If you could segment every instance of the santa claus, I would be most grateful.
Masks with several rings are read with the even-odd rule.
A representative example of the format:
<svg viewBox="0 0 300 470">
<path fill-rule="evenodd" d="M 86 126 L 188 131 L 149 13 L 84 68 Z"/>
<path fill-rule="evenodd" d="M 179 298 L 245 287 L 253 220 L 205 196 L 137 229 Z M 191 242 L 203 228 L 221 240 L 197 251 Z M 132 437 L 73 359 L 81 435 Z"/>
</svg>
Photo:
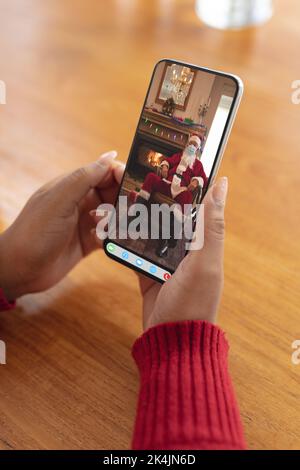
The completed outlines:
<svg viewBox="0 0 300 470">
<path fill-rule="evenodd" d="M 166 158 L 160 163 L 160 175 L 152 172 L 147 175 L 135 203 L 142 203 L 147 205 L 152 193 L 157 192 L 161 193 L 171 198 L 177 202 L 183 213 L 185 204 L 192 204 L 193 200 L 193 193 L 198 187 L 205 189 L 207 182 L 207 177 L 203 168 L 201 161 L 197 158 L 197 154 L 201 146 L 201 141 L 198 136 L 192 135 L 183 151 Z M 160 238 L 156 253 L 159 257 L 163 257 L 167 256 L 168 248 L 174 248 L 176 245 L 176 238 L 174 232 L 174 214 L 169 221 L 171 225 L 170 230 L 171 238 L 167 239 Z"/>
<path fill-rule="evenodd" d="M 161 170 L 160 175 L 151 172 L 147 175 L 140 191 L 139 196 L 136 202 L 144 202 L 149 200 L 152 193 L 159 192 L 173 199 L 183 208 L 185 204 L 191 204 L 193 200 L 193 191 L 199 187 L 204 189 L 207 183 L 207 177 L 204 171 L 202 163 L 197 157 L 197 152 L 200 148 L 201 144 L 200 138 L 196 135 L 192 135 L 183 151 L 166 158 L 160 164 Z"/>
</svg>

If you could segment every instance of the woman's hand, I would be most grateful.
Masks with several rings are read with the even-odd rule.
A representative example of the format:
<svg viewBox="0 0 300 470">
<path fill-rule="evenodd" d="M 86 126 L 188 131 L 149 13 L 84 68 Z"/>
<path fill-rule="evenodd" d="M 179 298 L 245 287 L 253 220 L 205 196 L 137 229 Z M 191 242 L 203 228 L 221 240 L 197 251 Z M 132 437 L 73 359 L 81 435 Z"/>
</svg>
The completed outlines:
<svg viewBox="0 0 300 470">
<path fill-rule="evenodd" d="M 93 230 L 95 225 L 89 214 L 91 210 L 96 209 L 101 202 L 114 203 L 124 171 L 124 166 L 119 162 L 115 162 L 116 152 L 112 151 L 101 156 L 98 160 L 67 175 L 57 178 L 40 188 L 28 201 L 15 221 L 0 237 L 0 286 L 4 291 L 7 298 L 11 300 L 25 294 L 44 290 L 51 287 L 64 277 L 75 265 L 82 258 L 98 247 Z"/>
<path fill-rule="evenodd" d="M 168 281 L 163 286 L 145 277 L 140 275 L 140 284 L 143 297 L 143 319 L 145 330 L 160 323 L 188 320 L 205 320 L 215 324 L 223 286 L 223 268 L 224 230 L 224 210 L 227 191 L 227 178 L 221 178 L 209 190 L 204 199 L 204 247 L 200 250 L 190 251 L 180 264 L 176 271 Z"/>
</svg>

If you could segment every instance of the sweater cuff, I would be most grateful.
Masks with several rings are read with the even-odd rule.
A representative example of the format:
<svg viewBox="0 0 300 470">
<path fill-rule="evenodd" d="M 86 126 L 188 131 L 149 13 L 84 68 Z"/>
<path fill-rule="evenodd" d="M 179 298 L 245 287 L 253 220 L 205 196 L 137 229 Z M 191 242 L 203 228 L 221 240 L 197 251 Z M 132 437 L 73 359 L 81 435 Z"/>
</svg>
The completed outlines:
<svg viewBox="0 0 300 470">
<path fill-rule="evenodd" d="M 132 353 L 140 372 L 141 384 L 133 443 L 133 449 L 244 449 L 245 445 L 239 412 L 228 370 L 227 360 L 229 347 L 223 331 L 218 327 L 204 321 L 185 321 L 181 322 L 161 324 L 146 331 L 134 344 Z"/>
<path fill-rule="evenodd" d="M 0 286 L 0 311 L 10 310 L 16 307 L 16 302 L 15 300 L 11 301 L 9 301 L 6 297 L 2 288 Z"/>
</svg>

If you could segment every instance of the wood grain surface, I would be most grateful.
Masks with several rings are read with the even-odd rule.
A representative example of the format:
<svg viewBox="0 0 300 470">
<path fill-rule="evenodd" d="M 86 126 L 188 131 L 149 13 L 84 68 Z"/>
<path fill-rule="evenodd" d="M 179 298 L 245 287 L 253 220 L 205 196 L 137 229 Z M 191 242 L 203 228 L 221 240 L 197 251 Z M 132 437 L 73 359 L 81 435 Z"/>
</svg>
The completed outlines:
<svg viewBox="0 0 300 470">
<path fill-rule="evenodd" d="M 300 195 L 300 105 L 291 104 L 292 82 L 300 77 L 300 32 L 299 25 L 300 5 L 298 0 L 277 0 L 273 19 L 264 26 L 237 32 L 224 32 L 208 28 L 195 16 L 193 0 L 109 0 L 0 0 L 0 77 L 7 85 L 7 105 L 0 105 L 0 229 L 12 222 L 31 193 L 50 178 L 95 159 L 103 151 L 117 149 L 122 160 L 126 160 L 154 63 L 162 57 L 170 57 L 239 74 L 245 82 L 245 94 L 219 174 L 229 176 L 230 189 L 226 215 L 227 228 L 225 265 L 226 279 L 219 323 L 226 331 L 231 344 L 230 366 L 238 397 L 248 443 L 251 449 L 300 448 L 300 367 L 291 363 L 291 343 L 300 337 L 300 248 Z M 7 365 L 0 365 L 0 449 L 82 449 L 129 448 L 134 419 L 138 377 L 130 352 L 131 344 L 141 332 L 141 303 L 135 274 L 98 253 L 94 253 L 77 267 L 61 284 L 47 292 L 22 298 L 15 312 L 2 314 L 0 320 L 0 338 L 7 344 Z"/>
</svg>

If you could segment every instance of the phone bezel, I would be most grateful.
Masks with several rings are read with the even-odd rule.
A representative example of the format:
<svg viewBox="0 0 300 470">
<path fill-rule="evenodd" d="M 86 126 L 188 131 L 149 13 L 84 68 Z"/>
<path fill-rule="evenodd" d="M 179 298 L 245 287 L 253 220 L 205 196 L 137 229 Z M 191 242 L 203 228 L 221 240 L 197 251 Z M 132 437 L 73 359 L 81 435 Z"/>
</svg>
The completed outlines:
<svg viewBox="0 0 300 470">
<path fill-rule="evenodd" d="M 125 170 L 114 205 L 115 207 L 119 197 L 121 189 L 123 185 L 124 177 L 131 159 L 133 150 L 142 116 L 156 70 L 159 64 L 163 62 L 181 65 L 189 67 L 212 74 L 221 76 L 233 79 L 236 84 L 236 91 L 233 100 L 232 106 L 227 119 L 220 141 L 209 177 L 205 192 L 203 194 L 201 200 L 203 199 L 207 190 L 211 185 L 215 178 L 222 160 L 224 152 L 235 118 L 242 96 L 244 87 L 241 78 L 233 74 L 227 73 L 177 60 L 167 58 L 163 58 L 157 62 L 153 70 L 149 85 L 145 97 L 132 143 L 130 148 L 128 160 L 127 161 Z M 106 255 L 110 258 L 158 282 L 162 283 L 167 282 L 160 279 L 154 275 L 141 269 L 137 266 L 115 256 L 106 249 L 107 243 L 112 243 L 126 250 L 126 247 L 125 247 L 113 240 L 106 238 L 103 242 L 103 248 Z M 173 270 L 154 262 L 149 258 L 142 256 L 138 253 L 135 253 L 130 249 L 135 255 L 173 274 L 175 270 Z"/>
</svg>

